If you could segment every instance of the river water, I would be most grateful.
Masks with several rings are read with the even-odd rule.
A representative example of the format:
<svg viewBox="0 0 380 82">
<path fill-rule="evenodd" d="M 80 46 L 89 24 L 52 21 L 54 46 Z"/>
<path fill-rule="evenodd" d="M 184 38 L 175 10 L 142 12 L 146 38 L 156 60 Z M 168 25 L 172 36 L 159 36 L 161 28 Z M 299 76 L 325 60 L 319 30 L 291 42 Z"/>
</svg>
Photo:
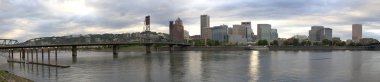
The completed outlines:
<svg viewBox="0 0 380 82">
<path fill-rule="evenodd" d="M 172 52 L 162 51 L 154 52 L 151 54 L 146 54 L 143 52 L 121 52 L 115 57 L 112 52 L 104 51 L 79 51 L 77 58 L 72 58 L 70 51 L 58 51 L 58 63 L 61 65 L 69 65 L 72 67 L 66 68 L 59 68 L 37 65 L 14 63 L 6 63 L 8 52 L 2 52 L 0 59 L 0 69 L 6 70 L 17 75 L 39 82 L 49 82 L 53 81 L 66 82 L 257 82 L 270 82 L 274 81 L 279 82 L 352 82 L 380 82 L 380 56 L 379 51 L 178 51 Z M 17 60 L 18 55 L 15 55 Z"/>
</svg>

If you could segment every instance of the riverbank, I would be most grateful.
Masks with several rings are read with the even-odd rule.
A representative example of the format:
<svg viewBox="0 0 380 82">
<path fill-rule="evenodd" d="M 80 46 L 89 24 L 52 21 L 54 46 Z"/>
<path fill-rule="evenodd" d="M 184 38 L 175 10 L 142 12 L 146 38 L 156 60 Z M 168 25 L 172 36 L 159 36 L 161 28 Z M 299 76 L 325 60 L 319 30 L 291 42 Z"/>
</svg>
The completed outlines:
<svg viewBox="0 0 380 82">
<path fill-rule="evenodd" d="M 0 70 L 0 81 L 3 82 L 33 82 L 33 81 L 19 76 L 12 74 L 7 71 Z"/>
</svg>

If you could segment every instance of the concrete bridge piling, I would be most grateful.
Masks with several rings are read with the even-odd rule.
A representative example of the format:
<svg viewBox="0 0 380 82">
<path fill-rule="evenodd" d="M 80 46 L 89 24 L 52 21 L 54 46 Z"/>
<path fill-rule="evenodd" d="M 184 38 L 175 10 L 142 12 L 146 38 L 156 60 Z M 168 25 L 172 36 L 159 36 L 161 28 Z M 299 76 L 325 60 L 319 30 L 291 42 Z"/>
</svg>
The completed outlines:
<svg viewBox="0 0 380 82">
<path fill-rule="evenodd" d="M 113 53 L 113 55 L 118 55 L 118 51 L 120 47 L 118 46 L 120 45 L 112 45 Z"/>
<path fill-rule="evenodd" d="M 44 50 L 45 49 L 41 48 L 41 53 L 42 57 L 41 55 L 42 59 L 41 57 L 42 62 L 40 63 L 44 63 Z"/>
<path fill-rule="evenodd" d="M 146 49 L 146 53 L 149 54 L 151 53 L 151 50 L 152 44 L 145 44 Z"/>
<path fill-rule="evenodd" d="M 77 56 L 77 46 L 72 46 L 72 56 L 75 57 Z"/>
<path fill-rule="evenodd" d="M 169 51 L 172 52 L 174 51 L 174 45 L 169 45 Z"/>
</svg>

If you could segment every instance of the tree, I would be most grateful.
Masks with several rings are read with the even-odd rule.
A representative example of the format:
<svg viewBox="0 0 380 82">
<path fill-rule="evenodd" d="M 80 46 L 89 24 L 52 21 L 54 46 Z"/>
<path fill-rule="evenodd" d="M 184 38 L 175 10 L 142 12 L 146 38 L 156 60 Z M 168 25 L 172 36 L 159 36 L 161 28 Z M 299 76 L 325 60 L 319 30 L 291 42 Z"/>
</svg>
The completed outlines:
<svg viewBox="0 0 380 82">
<path fill-rule="evenodd" d="M 310 46 L 311 45 L 311 41 L 307 40 L 303 40 L 301 43 L 302 46 Z"/>
<path fill-rule="evenodd" d="M 268 41 L 266 40 L 259 40 L 258 43 L 259 46 L 263 46 L 268 45 Z"/>
<path fill-rule="evenodd" d="M 320 42 L 313 42 L 313 46 L 316 46 L 321 45 Z"/>
<path fill-rule="evenodd" d="M 323 39 L 325 40 L 322 40 L 322 44 L 327 46 L 331 45 L 331 41 L 327 39 Z"/>
<path fill-rule="evenodd" d="M 336 45 L 339 46 L 346 46 L 346 42 L 342 41 L 341 41 Z"/>
<path fill-rule="evenodd" d="M 276 40 L 275 40 L 271 42 L 271 45 L 274 46 L 278 46 L 279 44 L 280 43 Z"/>
<path fill-rule="evenodd" d="M 338 45 L 342 42 L 338 40 L 333 40 L 332 43 L 333 46 L 340 46 Z"/>
<path fill-rule="evenodd" d="M 299 45 L 299 40 L 294 38 L 293 40 L 292 38 L 292 45 L 297 46 Z"/>
</svg>

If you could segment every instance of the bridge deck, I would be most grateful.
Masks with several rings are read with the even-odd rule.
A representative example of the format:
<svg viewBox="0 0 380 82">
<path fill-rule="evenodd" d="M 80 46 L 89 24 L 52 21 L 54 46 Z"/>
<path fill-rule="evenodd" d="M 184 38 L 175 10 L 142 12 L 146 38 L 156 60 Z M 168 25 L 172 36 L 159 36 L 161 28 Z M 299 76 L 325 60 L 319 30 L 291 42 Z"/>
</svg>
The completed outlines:
<svg viewBox="0 0 380 82">
<path fill-rule="evenodd" d="M 154 44 L 159 45 L 175 45 L 184 46 L 188 46 L 188 44 L 181 43 L 177 43 L 163 42 L 143 42 L 145 43 L 139 42 L 129 42 L 125 43 L 86 43 L 70 44 L 57 44 L 41 45 L 16 45 L 4 46 L 0 46 L 0 49 L 4 49 L 21 48 L 27 48 L 44 47 L 57 47 L 74 46 L 94 46 L 111 45 L 145 45 L 150 44 L 150 45 Z"/>
</svg>

